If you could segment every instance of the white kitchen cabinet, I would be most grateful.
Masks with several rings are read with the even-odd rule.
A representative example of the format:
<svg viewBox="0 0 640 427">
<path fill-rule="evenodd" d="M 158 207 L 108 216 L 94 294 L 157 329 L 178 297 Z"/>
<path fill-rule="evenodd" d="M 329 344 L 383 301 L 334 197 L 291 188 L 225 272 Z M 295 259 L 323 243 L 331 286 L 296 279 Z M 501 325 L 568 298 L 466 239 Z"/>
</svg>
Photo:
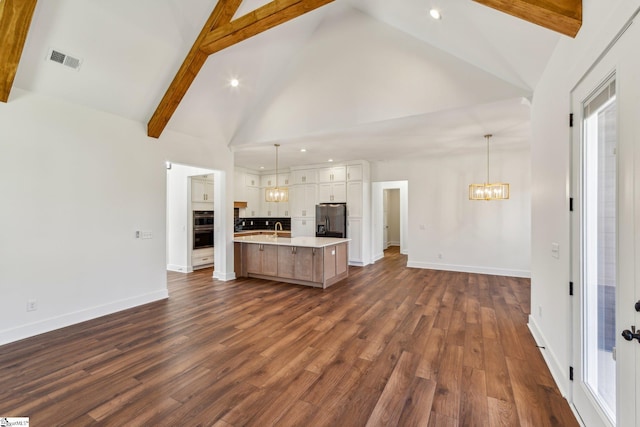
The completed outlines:
<svg viewBox="0 0 640 427">
<path fill-rule="evenodd" d="M 311 218 L 307 219 L 303 218 L 291 218 L 291 237 L 315 237 L 315 218 Z"/>
<path fill-rule="evenodd" d="M 363 211 L 362 207 L 363 203 L 363 183 L 361 181 L 357 181 L 353 182 L 347 182 L 347 217 L 363 217 Z"/>
<path fill-rule="evenodd" d="M 244 173 L 245 179 L 245 186 L 250 187 L 259 187 L 260 185 L 260 176 L 256 174 L 248 173 Z"/>
<path fill-rule="evenodd" d="M 347 168 L 347 175 L 346 180 L 349 181 L 362 181 L 363 179 L 363 169 L 362 165 L 348 165 Z"/>
<path fill-rule="evenodd" d="M 290 185 L 290 174 L 281 174 L 279 173 L 277 178 L 278 186 L 284 186 L 286 187 Z"/>
<path fill-rule="evenodd" d="M 247 186 L 246 188 L 247 204 L 245 216 L 248 217 L 259 217 L 261 208 L 261 201 L 263 198 L 263 191 L 258 187 Z"/>
<path fill-rule="evenodd" d="M 360 219 L 348 218 L 347 223 L 347 238 L 352 239 L 349 243 L 349 254 L 348 258 L 349 262 L 358 265 L 363 265 L 362 248 L 362 220 Z"/>
<path fill-rule="evenodd" d="M 242 171 L 234 170 L 234 201 L 246 201 L 245 182 L 245 175 Z"/>
<path fill-rule="evenodd" d="M 317 201 L 316 184 L 308 184 L 306 185 L 295 185 L 290 188 L 289 202 L 291 207 L 291 216 L 301 218 L 315 218 L 315 206 Z"/>
<path fill-rule="evenodd" d="M 277 216 L 280 217 L 290 217 L 291 215 L 290 204 L 287 202 L 278 202 L 277 204 L 276 202 L 277 208 Z"/>
<path fill-rule="evenodd" d="M 196 249 L 192 251 L 192 258 L 191 260 L 193 269 L 203 268 L 211 266 L 214 262 L 214 248 L 206 248 L 202 249 Z"/>
<path fill-rule="evenodd" d="M 347 202 L 346 183 L 342 182 L 337 182 L 335 183 L 323 183 L 318 185 L 318 203 L 343 203 Z"/>
<path fill-rule="evenodd" d="M 270 187 L 274 187 L 276 183 L 276 178 L 275 174 L 271 174 L 267 175 L 261 175 L 260 178 L 260 186 L 264 188 Z"/>
<path fill-rule="evenodd" d="M 214 184 L 213 180 L 208 177 L 210 176 L 200 176 L 196 177 L 191 177 L 191 198 L 192 202 L 213 203 Z"/>
<path fill-rule="evenodd" d="M 291 174 L 293 175 L 292 184 L 296 185 L 297 184 L 307 184 L 316 183 L 317 177 L 316 179 L 317 171 L 314 169 L 305 169 L 303 170 L 294 170 Z"/>
<path fill-rule="evenodd" d="M 290 217 L 290 210 L 288 202 L 269 202 L 263 201 L 260 216 L 265 217 Z"/>
<path fill-rule="evenodd" d="M 342 166 L 335 166 L 337 167 L 323 168 L 318 169 L 318 182 L 322 183 L 339 182 L 346 180 L 346 167 Z"/>
</svg>

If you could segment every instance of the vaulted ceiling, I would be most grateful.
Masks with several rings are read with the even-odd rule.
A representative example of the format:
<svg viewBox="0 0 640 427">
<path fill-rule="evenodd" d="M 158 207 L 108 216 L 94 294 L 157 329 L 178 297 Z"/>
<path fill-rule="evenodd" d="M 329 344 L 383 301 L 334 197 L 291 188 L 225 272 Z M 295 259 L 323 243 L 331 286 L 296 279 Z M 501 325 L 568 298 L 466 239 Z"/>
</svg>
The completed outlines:
<svg viewBox="0 0 640 427">
<path fill-rule="evenodd" d="M 163 128 L 229 144 L 236 151 L 236 164 L 252 168 L 270 165 L 274 141 L 281 144 L 281 165 L 319 163 L 330 157 L 337 161 L 356 159 L 375 160 L 454 152 L 482 147 L 482 134 L 495 133 L 494 144 L 508 148 L 526 147 L 530 142 L 528 101 L 559 38 L 565 36 L 469 0 L 425 1 L 413 0 L 336 0 L 303 15 L 203 58 L 174 112 L 159 120 L 161 133 Z M 135 120 L 151 128 L 165 94 L 203 28 L 215 28 L 263 6 L 268 0 L 229 0 L 220 22 L 211 19 L 217 0 L 50 0 L 38 2 L 12 87 L 56 97 Z M 82 60 L 77 71 L 47 60 L 51 48 Z M 432 20 L 427 10 L 432 6 L 441 10 L 442 20 Z M 564 28 L 577 25 L 565 10 L 553 16 L 568 16 Z M 0 0 L 0 32 L 3 20 L 2 7 L 19 0 Z M 543 6 L 549 1 L 517 0 Z M 239 87 L 228 85 L 231 78 L 239 79 Z M 552 4 L 576 3 L 566 0 Z M 481 0 L 483 4 L 501 1 Z M 518 10 L 508 12 L 518 17 Z"/>
</svg>

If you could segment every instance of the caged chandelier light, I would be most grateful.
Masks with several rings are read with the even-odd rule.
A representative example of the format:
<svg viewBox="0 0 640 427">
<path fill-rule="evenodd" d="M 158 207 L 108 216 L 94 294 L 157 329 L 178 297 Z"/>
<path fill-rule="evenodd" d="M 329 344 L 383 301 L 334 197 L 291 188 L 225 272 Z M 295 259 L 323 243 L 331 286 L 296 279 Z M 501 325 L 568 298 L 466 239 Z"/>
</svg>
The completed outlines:
<svg viewBox="0 0 640 427">
<path fill-rule="evenodd" d="M 486 139 L 487 145 L 487 178 L 484 184 L 469 184 L 469 200 L 498 200 L 509 199 L 510 193 L 510 187 L 508 183 L 490 183 L 489 176 L 489 140 L 492 136 L 491 134 L 483 135 Z"/>
<path fill-rule="evenodd" d="M 275 182 L 275 186 L 271 187 L 265 188 L 265 198 L 266 202 L 288 202 L 288 188 L 282 188 L 278 186 L 278 148 L 281 144 L 273 144 L 276 148 L 276 165 Z"/>
</svg>

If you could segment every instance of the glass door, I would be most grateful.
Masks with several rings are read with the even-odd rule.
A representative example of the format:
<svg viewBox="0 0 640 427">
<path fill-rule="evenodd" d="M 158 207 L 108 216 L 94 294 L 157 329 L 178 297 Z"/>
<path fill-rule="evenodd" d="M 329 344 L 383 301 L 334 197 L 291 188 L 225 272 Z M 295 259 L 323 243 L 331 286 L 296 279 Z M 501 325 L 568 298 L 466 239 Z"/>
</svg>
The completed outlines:
<svg viewBox="0 0 640 427">
<path fill-rule="evenodd" d="M 616 328 L 615 320 L 617 272 L 617 198 L 617 163 L 616 158 L 617 132 L 616 85 L 615 78 L 611 77 L 603 84 L 582 105 L 581 183 L 580 212 L 580 275 L 581 279 L 580 306 L 582 329 L 582 341 L 580 351 L 582 355 L 582 380 L 588 393 L 613 426 L 616 419 L 616 367 L 615 354 Z"/>
<path fill-rule="evenodd" d="M 640 407 L 637 374 L 640 367 L 639 335 L 636 328 L 640 325 L 640 314 L 634 308 L 640 289 L 635 266 L 640 264 L 640 237 L 636 231 L 640 224 L 640 159 L 640 139 L 640 59 L 627 53 L 635 51 L 640 35 L 640 26 L 633 24 L 626 31 L 583 79 L 571 94 L 574 119 L 572 146 L 573 155 L 571 193 L 574 200 L 571 218 L 572 263 L 571 276 L 574 283 L 572 359 L 573 377 L 571 401 L 585 426 L 635 426 L 639 420 L 636 408 Z"/>
</svg>

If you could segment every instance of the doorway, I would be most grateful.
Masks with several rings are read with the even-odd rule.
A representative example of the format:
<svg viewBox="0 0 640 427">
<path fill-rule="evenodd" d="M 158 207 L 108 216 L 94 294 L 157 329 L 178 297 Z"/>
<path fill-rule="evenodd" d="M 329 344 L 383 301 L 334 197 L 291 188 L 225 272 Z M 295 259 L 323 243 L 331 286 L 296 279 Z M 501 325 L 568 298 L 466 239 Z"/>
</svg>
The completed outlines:
<svg viewBox="0 0 640 427">
<path fill-rule="evenodd" d="M 408 181 L 388 181 L 384 182 L 372 182 L 372 246 L 373 262 L 374 262 L 384 257 L 385 244 L 397 243 L 400 247 L 400 254 L 408 255 Z M 391 240 L 389 236 L 389 229 L 385 227 L 389 226 L 389 204 L 384 202 L 389 199 L 389 194 L 392 194 L 391 198 L 397 195 L 397 202 L 392 202 L 397 208 L 397 216 L 398 240 Z M 397 193 L 388 193 L 386 192 L 395 190 Z"/>
<path fill-rule="evenodd" d="M 385 189 L 383 199 L 383 234 L 384 250 L 388 249 L 389 246 L 400 246 L 401 237 L 400 234 L 400 189 Z"/>
<path fill-rule="evenodd" d="M 216 229 L 219 228 L 218 219 L 214 217 L 216 193 L 220 191 L 219 180 L 220 171 L 167 162 L 167 175 L 166 187 L 167 191 L 166 204 L 166 258 L 167 270 L 185 273 L 191 272 L 201 266 L 211 266 L 215 264 L 214 246 L 200 249 L 194 239 L 195 233 L 194 212 L 210 212 L 214 220 L 212 242 L 218 241 Z"/>
</svg>

